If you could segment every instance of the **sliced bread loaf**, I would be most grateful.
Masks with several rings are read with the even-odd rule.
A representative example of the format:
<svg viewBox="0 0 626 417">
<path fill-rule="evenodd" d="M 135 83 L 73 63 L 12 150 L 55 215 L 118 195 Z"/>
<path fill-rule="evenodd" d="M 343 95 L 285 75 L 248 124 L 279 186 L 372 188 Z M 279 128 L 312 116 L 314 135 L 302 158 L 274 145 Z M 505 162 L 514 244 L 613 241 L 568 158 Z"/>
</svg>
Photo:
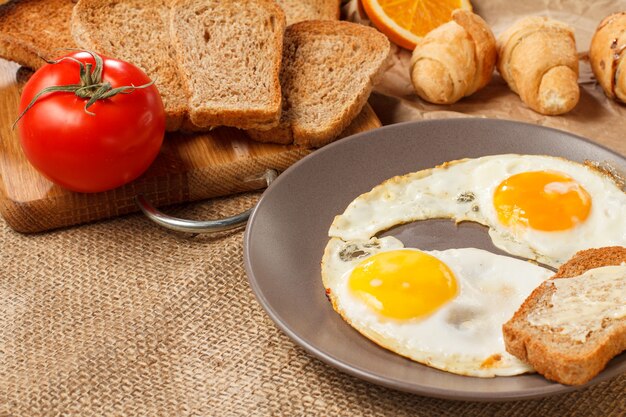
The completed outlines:
<svg viewBox="0 0 626 417">
<path fill-rule="evenodd" d="M 284 11 L 286 18 L 287 26 L 299 22 L 309 20 L 339 20 L 340 14 L 340 6 L 341 0 L 275 0 Z"/>
<path fill-rule="evenodd" d="M 172 6 L 170 18 L 170 31 L 177 58 L 178 68 L 189 96 L 189 114 L 191 122 L 198 127 L 207 127 L 223 125 L 247 129 L 267 129 L 278 124 L 281 108 L 281 98 L 279 76 L 281 62 L 285 24 L 284 13 L 273 0 L 175 0 Z"/>
<path fill-rule="evenodd" d="M 609 247 L 578 252 L 571 260 L 561 266 L 557 274 L 534 290 L 511 319 L 502 328 L 507 351 L 534 367 L 538 372 L 547 378 L 567 385 L 577 385 L 587 383 L 604 368 L 610 359 L 626 349 L 626 307 L 623 302 L 626 295 L 626 265 L 618 266 L 626 262 L 626 247 Z"/>
<path fill-rule="evenodd" d="M 40 57 L 53 58 L 67 53 L 66 48 L 77 48 L 71 35 L 69 23 L 74 4 L 73 0 L 21 0 L 11 2 L 0 6 L 0 57 L 34 69 L 41 67 L 46 62 Z"/>
<path fill-rule="evenodd" d="M 293 142 L 306 147 L 320 147 L 332 141 L 345 129 L 364 106 L 375 83 L 383 72 L 391 48 L 387 38 L 375 29 L 357 24 L 339 21 L 306 21 L 289 26 L 286 31 L 281 80 L 283 99 L 283 109 L 279 127 L 266 131 L 249 131 L 253 139 L 261 141 L 287 144 Z"/>
<path fill-rule="evenodd" d="M 162 97 L 166 113 L 166 127 L 168 131 L 178 130 L 182 125 L 187 109 L 187 94 L 175 62 L 175 52 L 170 42 L 169 19 L 171 0 L 123 0 L 114 2 L 107 0 L 80 0 L 74 8 L 71 21 L 72 36 L 81 47 L 133 63 L 145 71 L 148 76 L 154 81 Z"/>
</svg>

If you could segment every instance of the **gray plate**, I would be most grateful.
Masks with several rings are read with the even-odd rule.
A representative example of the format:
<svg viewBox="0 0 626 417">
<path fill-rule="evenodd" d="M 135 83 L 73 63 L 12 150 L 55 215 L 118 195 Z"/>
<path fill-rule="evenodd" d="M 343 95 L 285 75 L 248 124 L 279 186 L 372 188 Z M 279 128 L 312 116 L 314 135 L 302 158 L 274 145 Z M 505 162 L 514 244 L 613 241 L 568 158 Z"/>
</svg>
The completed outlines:
<svg viewBox="0 0 626 417">
<path fill-rule="evenodd" d="M 291 338 L 314 356 L 343 371 L 368 381 L 397 389 L 440 398 L 491 401 L 533 398 L 571 391 L 581 387 L 570 387 L 550 382 L 537 374 L 486 379 L 454 375 L 418 364 L 377 346 L 346 324 L 332 308 L 325 296 L 320 273 L 320 261 L 328 239 L 327 232 L 335 215 L 340 214 L 353 199 L 390 177 L 428 168 L 449 160 L 505 153 L 540 154 L 558 156 L 581 162 L 587 159 L 609 162 L 622 172 L 626 172 L 626 160 L 618 154 L 579 137 L 564 132 L 532 125 L 499 120 L 473 119 L 449 119 L 392 125 L 340 140 L 313 153 L 284 172 L 265 192 L 249 221 L 245 236 L 245 264 L 251 286 L 259 301 L 276 324 Z M 502 253 L 492 245 L 484 227 L 466 222 L 456 227 L 452 221 L 428 220 L 394 228 L 386 233 L 396 236 L 407 245 L 427 250 L 463 247 L 475 247 Z M 626 371 L 626 353 L 610 361 L 605 370 L 588 385 L 610 378 Z"/>
</svg>

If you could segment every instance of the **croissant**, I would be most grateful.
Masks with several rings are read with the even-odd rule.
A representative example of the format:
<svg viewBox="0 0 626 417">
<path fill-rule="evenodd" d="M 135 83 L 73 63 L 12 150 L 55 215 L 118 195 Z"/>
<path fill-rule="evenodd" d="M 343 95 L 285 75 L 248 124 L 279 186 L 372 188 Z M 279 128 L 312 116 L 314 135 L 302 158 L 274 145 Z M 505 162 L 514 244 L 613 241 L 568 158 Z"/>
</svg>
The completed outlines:
<svg viewBox="0 0 626 417">
<path fill-rule="evenodd" d="M 451 104 L 464 97 L 472 94 L 485 86 L 491 79 L 496 59 L 496 45 L 494 36 L 484 20 L 474 13 L 464 10 L 456 10 L 452 16 L 453 20 L 433 30 L 418 42 L 411 59 L 411 79 L 416 92 L 424 100 L 439 104 Z"/>
<path fill-rule="evenodd" d="M 626 12 L 619 12 L 611 15 L 605 18 L 599 25 L 592 39 L 589 55 L 591 65 L 594 75 L 608 97 L 626 103 Z"/>
<path fill-rule="evenodd" d="M 506 30 L 498 39 L 498 70 L 511 89 L 520 96 L 523 102 L 536 112 L 548 115 L 556 115 L 568 112 L 578 103 L 580 93 L 578 83 L 578 59 L 573 30 L 564 23 L 543 17 L 527 17 L 518 21 Z"/>
</svg>

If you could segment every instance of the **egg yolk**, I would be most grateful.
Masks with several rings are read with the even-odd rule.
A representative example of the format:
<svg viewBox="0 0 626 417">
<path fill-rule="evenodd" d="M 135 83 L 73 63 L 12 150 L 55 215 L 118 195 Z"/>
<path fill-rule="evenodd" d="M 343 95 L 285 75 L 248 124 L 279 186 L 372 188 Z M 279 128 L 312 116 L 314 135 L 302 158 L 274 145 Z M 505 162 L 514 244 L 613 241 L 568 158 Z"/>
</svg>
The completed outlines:
<svg viewBox="0 0 626 417">
<path fill-rule="evenodd" d="M 450 269 L 442 262 L 436 258 L 420 251 L 404 250 L 397 250 L 375 254 L 359 263 L 353 271 L 349 279 L 349 288 L 371 308 L 386 317 L 396 319 L 408 319 L 425 317 L 435 311 L 444 304 L 454 298 L 457 293 L 457 281 Z"/>
<path fill-rule="evenodd" d="M 510 227 L 521 226 L 543 231 L 560 231 L 569 229 L 584 221 L 589 215 L 591 208 L 591 198 L 587 191 L 578 183 L 570 177 L 562 173 L 546 171 L 537 171 L 516 174 L 503 181 L 496 189 L 494 195 L 494 205 L 500 222 Z"/>
</svg>

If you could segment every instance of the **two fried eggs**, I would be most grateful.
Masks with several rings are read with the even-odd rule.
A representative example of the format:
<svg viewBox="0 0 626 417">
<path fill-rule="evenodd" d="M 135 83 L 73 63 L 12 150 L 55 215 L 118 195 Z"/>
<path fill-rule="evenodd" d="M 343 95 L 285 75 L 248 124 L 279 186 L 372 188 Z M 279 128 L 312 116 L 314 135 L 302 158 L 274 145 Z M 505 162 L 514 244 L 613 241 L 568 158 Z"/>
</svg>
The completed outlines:
<svg viewBox="0 0 626 417">
<path fill-rule="evenodd" d="M 528 262 L 472 248 L 428 252 L 405 247 L 394 237 L 376 238 L 378 233 L 396 225 L 418 220 L 441 218 L 476 222 L 487 226 L 494 244 L 508 253 L 557 267 L 579 250 L 601 246 L 626 245 L 626 195 L 612 178 L 589 167 L 559 158 L 527 155 L 496 155 L 450 162 L 436 168 L 392 178 L 357 198 L 334 221 L 329 231 L 330 238 L 322 262 L 322 275 L 325 287 L 335 310 L 359 332 L 385 348 L 424 364 L 458 374 L 485 377 L 520 374 L 531 370 L 528 366 L 507 353 L 504 347 L 501 328 L 533 290 L 553 272 Z"/>
</svg>

